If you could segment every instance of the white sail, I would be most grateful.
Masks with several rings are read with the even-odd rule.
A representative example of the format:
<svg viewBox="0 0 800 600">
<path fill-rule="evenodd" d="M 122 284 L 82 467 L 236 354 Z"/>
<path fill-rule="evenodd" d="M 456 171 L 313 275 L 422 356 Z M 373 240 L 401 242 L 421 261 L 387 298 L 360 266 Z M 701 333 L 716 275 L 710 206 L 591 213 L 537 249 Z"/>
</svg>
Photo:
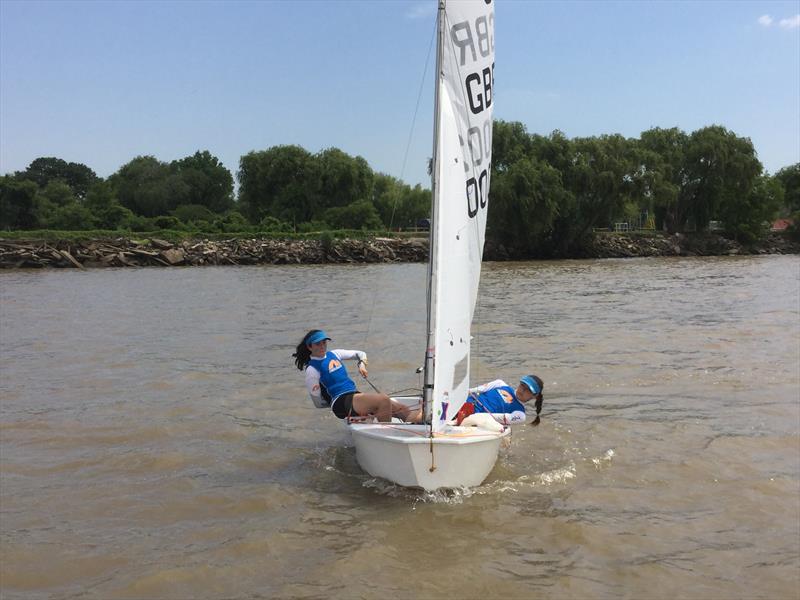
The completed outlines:
<svg viewBox="0 0 800 600">
<path fill-rule="evenodd" d="M 470 332 L 478 290 L 487 213 L 492 143 L 492 101 L 494 58 L 494 13 L 492 0 L 447 0 L 440 14 L 442 35 L 437 110 L 437 139 L 434 170 L 434 205 L 431 260 L 431 340 L 434 368 L 431 415 L 434 432 L 440 430 L 447 420 L 452 419 L 467 397 L 469 384 Z"/>
<path fill-rule="evenodd" d="M 496 461 L 501 442 L 510 435 L 510 427 L 497 429 L 495 420 L 490 421 L 491 427 L 464 427 L 446 424 L 456 413 L 467 397 L 469 381 L 470 331 L 478 289 L 485 231 L 491 157 L 492 99 L 494 56 L 494 17 L 492 0 L 440 0 L 433 183 L 433 204 L 428 309 L 428 342 L 425 359 L 425 384 L 423 398 L 431 426 L 420 424 L 350 423 L 359 464 L 369 474 L 406 486 L 421 487 L 428 490 L 480 485 L 490 473 Z M 418 398 L 396 399 L 416 402 Z"/>
</svg>

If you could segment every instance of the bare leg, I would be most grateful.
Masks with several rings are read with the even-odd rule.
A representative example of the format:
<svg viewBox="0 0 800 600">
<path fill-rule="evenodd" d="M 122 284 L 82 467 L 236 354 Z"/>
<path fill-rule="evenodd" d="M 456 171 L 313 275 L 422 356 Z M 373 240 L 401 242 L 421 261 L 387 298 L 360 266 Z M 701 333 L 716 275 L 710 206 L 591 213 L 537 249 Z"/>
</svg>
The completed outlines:
<svg viewBox="0 0 800 600">
<path fill-rule="evenodd" d="M 392 401 L 387 395 L 375 393 L 356 393 L 353 397 L 352 403 L 354 411 L 361 416 L 373 415 L 381 422 L 390 422 L 392 414 Z"/>
<path fill-rule="evenodd" d="M 401 403 L 391 399 L 386 394 L 372 393 L 356 393 L 353 397 L 353 408 L 356 413 L 361 416 L 373 415 L 381 422 L 390 422 L 393 416 L 398 416 L 406 422 L 413 423 L 418 423 L 422 421 L 422 414 L 421 410 L 413 410 Z"/>
<path fill-rule="evenodd" d="M 422 409 L 413 409 L 401 403 L 391 399 L 392 404 L 393 414 L 401 417 L 406 423 L 422 423 Z"/>
</svg>

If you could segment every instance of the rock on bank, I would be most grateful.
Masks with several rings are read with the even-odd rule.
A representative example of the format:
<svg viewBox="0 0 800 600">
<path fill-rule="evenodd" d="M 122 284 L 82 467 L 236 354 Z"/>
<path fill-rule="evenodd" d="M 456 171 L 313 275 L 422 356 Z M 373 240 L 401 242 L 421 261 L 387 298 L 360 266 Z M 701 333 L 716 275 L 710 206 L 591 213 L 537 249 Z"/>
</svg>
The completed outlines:
<svg viewBox="0 0 800 600">
<path fill-rule="evenodd" d="M 794 241 L 786 234 L 772 233 L 761 240 L 750 245 L 745 245 L 715 233 L 666 234 L 658 233 L 620 235 L 615 233 L 594 235 L 591 246 L 587 250 L 587 258 L 606 258 L 656 256 L 713 256 L 759 254 L 785 254 L 800 253 L 800 243 Z"/>
<path fill-rule="evenodd" d="M 542 258 L 566 258 L 571 259 L 616 258 L 662 256 L 713 256 L 767 254 L 800 254 L 800 241 L 794 241 L 788 233 L 771 233 L 763 239 L 749 245 L 745 245 L 715 233 L 707 233 L 669 234 L 660 232 L 608 233 L 603 232 L 594 234 L 583 246 L 563 256 L 522 256 L 500 245 L 487 242 L 483 259 L 490 260 L 518 260 Z"/>
<path fill-rule="evenodd" d="M 9 240 L 0 238 L 0 268 L 84 268 L 107 267 L 231 265 L 416 262 L 427 261 L 428 241 L 424 238 L 375 238 L 367 239 L 301 240 L 236 238 L 224 240 L 197 239 L 171 242 L 155 238 L 140 240 L 121 238 L 76 241 L 72 240 Z M 597 234 L 584 248 L 564 258 L 610 258 L 656 256 L 703 256 L 749 254 L 777 254 L 800 253 L 800 244 L 784 234 L 773 234 L 752 246 L 745 246 L 716 234 L 615 234 Z M 484 260 L 535 259 L 544 257 L 516 255 L 500 245 L 487 243 L 484 255 Z"/>
<path fill-rule="evenodd" d="M 427 240 L 383 238 L 331 240 L 326 243 L 319 240 L 236 239 L 220 240 L 187 240 L 173 243 L 155 238 L 140 240 L 125 238 L 79 241 L 5 240 L 0 237 L 0 268 L 31 268 L 54 267 L 79 268 L 110 267 L 285 264 L 412 262 L 427 261 Z"/>
</svg>

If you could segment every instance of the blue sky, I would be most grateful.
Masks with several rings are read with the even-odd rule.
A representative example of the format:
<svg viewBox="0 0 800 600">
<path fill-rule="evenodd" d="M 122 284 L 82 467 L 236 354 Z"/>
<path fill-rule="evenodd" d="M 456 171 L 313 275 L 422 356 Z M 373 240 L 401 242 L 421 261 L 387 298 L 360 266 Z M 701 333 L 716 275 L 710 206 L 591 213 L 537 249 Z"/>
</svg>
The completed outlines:
<svg viewBox="0 0 800 600">
<path fill-rule="evenodd" d="M 375 170 L 428 186 L 425 158 L 431 154 L 432 64 L 425 68 L 434 26 L 436 1 L 280 1 L 274 2 L 126 1 L 48 2 L 0 0 L 0 174 L 21 170 L 40 155 L 84 163 L 105 178 L 137 155 L 149 154 L 168 162 L 207 148 L 235 174 L 242 154 L 282 144 L 298 144 L 313 152 L 332 146 L 365 158 Z M 633 137 L 654 126 L 683 128 L 687 132 L 716 123 L 752 140 L 762 162 L 770 173 L 800 160 L 800 1 L 712 1 L 612 2 L 496 0 L 495 118 L 524 123 L 529 132 L 547 134 L 557 128 L 570 137 L 617 133 Z M 412 127 L 418 97 L 419 111 Z"/>
</svg>

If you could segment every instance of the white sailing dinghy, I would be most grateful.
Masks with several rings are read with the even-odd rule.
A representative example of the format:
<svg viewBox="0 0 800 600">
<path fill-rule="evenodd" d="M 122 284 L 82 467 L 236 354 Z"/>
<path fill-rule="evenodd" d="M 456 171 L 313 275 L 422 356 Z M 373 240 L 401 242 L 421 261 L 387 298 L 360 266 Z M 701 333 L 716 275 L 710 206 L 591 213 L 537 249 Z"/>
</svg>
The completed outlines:
<svg viewBox="0 0 800 600">
<path fill-rule="evenodd" d="M 366 472 L 404 486 L 420 487 L 428 490 L 480 485 L 494 467 L 502 439 L 511 433 L 508 427 L 461 427 L 449 424 L 468 397 L 470 374 L 470 329 L 477 297 L 486 223 L 492 147 L 492 100 L 494 57 L 494 21 L 493 0 L 439 0 L 432 188 L 433 192 L 427 299 L 427 339 L 424 368 L 423 404 L 427 425 L 376 423 L 350 423 L 358 463 Z"/>
</svg>

